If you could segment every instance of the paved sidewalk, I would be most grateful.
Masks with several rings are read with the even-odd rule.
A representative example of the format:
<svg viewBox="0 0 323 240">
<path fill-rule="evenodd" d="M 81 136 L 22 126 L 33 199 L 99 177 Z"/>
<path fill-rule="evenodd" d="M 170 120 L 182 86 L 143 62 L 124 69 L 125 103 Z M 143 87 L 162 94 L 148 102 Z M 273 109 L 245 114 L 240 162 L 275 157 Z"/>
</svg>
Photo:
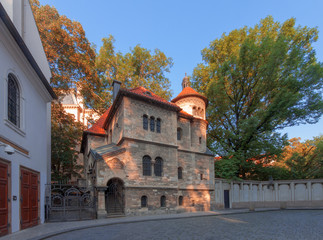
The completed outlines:
<svg viewBox="0 0 323 240">
<path fill-rule="evenodd" d="M 221 210 L 205 212 L 196 212 L 173 214 L 169 214 L 146 216 L 131 216 L 115 218 L 97 219 L 93 220 L 81 221 L 66 222 L 48 223 L 43 224 L 30 228 L 2 237 L 1 240 L 32 240 L 41 239 L 61 233 L 94 227 L 110 225 L 118 224 L 139 222 L 150 221 L 156 221 L 172 219 L 189 218 L 210 216 L 223 215 L 246 213 L 250 212 L 249 209 L 229 209 L 225 210 Z M 255 212 L 268 211 L 272 211 L 279 210 L 278 208 L 255 209 Z"/>
</svg>

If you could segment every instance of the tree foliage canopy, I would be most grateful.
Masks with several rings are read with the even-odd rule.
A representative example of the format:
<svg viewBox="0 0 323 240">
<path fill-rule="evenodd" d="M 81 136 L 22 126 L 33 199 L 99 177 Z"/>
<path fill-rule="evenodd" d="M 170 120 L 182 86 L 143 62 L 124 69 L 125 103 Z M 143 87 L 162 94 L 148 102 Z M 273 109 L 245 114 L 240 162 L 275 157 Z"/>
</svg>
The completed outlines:
<svg viewBox="0 0 323 240">
<path fill-rule="evenodd" d="M 31 0 L 31 5 L 45 52 L 48 60 L 52 75 L 51 84 L 57 95 L 65 94 L 71 88 L 77 88 L 84 97 L 86 105 L 97 110 L 96 107 L 102 105 L 105 100 L 100 95 L 104 87 L 100 80 L 95 64 L 96 54 L 94 50 L 86 37 L 82 26 L 79 22 L 71 20 L 64 15 L 60 15 L 54 7 L 47 5 L 40 5 L 39 0 Z"/>
<path fill-rule="evenodd" d="M 275 165 L 288 169 L 290 172 L 290 176 L 294 179 L 302 179 L 323 178 L 323 135 L 318 137 L 314 137 L 314 139 L 305 141 L 306 142 L 300 142 L 300 138 L 294 138 L 289 140 L 290 144 L 284 148 L 283 152 L 278 161 Z"/>
<path fill-rule="evenodd" d="M 204 63 L 199 65 L 194 69 L 193 78 L 193 86 L 206 94 L 209 100 L 209 105 L 207 114 L 209 123 L 208 141 L 211 148 L 221 156 L 234 159 L 231 177 L 235 176 L 246 177 L 246 173 L 255 166 L 246 160 L 262 154 L 277 155 L 286 143 L 286 136 L 282 136 L 277 130 L 290 126 L 306 123 L 317 123 L 323 112 L 322 90 L 323 68 L 322 64 L 317 62 L 312 44 L 317 40 L 318 33 L 316 28 L 300 27 L 295 27 L 295 19 L 291 18 L 282 24 L 274 21 L 272 17 L 267 17 L 254 27 L 235 30 L 210 43 L 210 46 L 202 51 Z"/>
<path fill-rule="evenodd" d="M 51 134 L 52 147 L 51 150 L 51 160 L 52 180 L 59 181 L 71 179 L 72 176 L 79 176 L 80 171 L 82 167 L 77 165 L 77 160 L 79 152 L 75 149 L 80 143 L 83 130 L 83 125 L 80 123 L 75 121 L 74 116 L 65 112 L 61 104 L 52 103 Z"/>
<path fill-rule="evenodd" d="M 138 45 L 131 49 L 129 53 L 123 54 L 115 50 L 114 43 L 114 39 L 110 34 L 109 38 L 102 39 L 103 45 L 100 49 L 97 59 L 96 65 L 99 71 L 103 73 L 102 78 L 109 90 L 113 80 L 117 80 L 122 82 L 124 88 L 133 88 L 138 86 L 142 86 L 152 91 L 158 95 L 168 100 L 171 96 L 170 85 L 170 81 L 165 75 L 165 73 L 169 72 L 173 64 L 171 59 L 158 49 L 155 49 L 153 53 L 149 50 L 145 49 Z"/>
</svg>

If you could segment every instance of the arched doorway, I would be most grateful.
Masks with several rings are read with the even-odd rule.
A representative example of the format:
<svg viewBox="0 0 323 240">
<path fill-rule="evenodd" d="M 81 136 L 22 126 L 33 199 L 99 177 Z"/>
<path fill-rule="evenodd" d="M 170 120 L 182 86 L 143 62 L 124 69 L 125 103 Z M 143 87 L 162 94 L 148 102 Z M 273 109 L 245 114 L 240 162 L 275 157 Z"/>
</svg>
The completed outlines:
<svg viewBox="0 0 323 240">
<path fill-rule="evenodd" d="M 122 180 L 118 178 L 113 178 L 108 181 L 107 185 L 107 189 L 105 193 L 106 201 L 106 210 L 108 215 L 115 215 L 124 214 L 124 184 Z"/>
</svg>

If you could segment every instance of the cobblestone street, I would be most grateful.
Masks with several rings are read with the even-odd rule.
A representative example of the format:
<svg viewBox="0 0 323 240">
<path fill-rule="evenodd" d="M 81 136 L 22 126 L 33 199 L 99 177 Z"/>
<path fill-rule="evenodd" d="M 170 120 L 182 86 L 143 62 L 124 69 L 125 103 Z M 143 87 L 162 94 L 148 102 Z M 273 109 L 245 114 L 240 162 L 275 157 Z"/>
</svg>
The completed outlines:
<svg viewBox="0 0 323 240">
<path fill-rule="evenodd" d="M 283 239 L 323 239 L 323 210 L 285 210 L 283 211 L 257 212 L 217 216 L 188 218 L 184 219 L 162 220 L 133 223 L 110 225 L 79 230 L 57 235 L 48 239 L 67 239 L 71 240 L 90 239 L 129 239 L 133 240 L 140 239 Z"/>
</svg>

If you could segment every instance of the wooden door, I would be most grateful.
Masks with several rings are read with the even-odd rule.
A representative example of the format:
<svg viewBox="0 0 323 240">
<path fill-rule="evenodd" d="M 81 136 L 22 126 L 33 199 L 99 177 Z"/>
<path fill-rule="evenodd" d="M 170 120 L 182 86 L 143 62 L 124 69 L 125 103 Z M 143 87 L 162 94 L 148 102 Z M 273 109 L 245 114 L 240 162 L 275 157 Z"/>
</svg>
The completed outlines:
<svg viewBox="0 0 323 240">
<path fill-rule="evenodd" d="M 9 228 L 8 219 L 8 165 L 4 163 L 0 162 L 0 236 L 2 236 L 8 234 L 8 226 Z"/>
<path fill-rule="evenodd" d="M 38 191 L 39 187 L 38 184 L 39 174 L 33 172 L 25 169 L 21 169 L 21 224 L 21 229 L 24 229 L 33 226 L 37 225 L 38 223 L 39 216 L 38 215 L 38 199 L 39 199 L 38 195 Z"/>
</svg>

